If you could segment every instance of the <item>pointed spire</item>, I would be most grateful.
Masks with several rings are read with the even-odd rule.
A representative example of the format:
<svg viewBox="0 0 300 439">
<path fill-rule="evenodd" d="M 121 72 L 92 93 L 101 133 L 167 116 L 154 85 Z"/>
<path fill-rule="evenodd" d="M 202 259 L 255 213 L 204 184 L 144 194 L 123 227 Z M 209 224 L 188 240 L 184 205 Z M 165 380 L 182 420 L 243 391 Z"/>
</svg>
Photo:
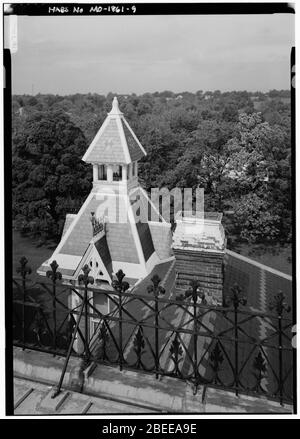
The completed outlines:
<svg viewBox="0 0 300 439">
<path fill-rule="evenodd" d="M 124 114 L 120 111 L 118 102 L 117 97 L 114 97 L 112 104 L 112 108 L 110 112 L 107 114 L 112 115 L 120 115 Z"/>
</svg>

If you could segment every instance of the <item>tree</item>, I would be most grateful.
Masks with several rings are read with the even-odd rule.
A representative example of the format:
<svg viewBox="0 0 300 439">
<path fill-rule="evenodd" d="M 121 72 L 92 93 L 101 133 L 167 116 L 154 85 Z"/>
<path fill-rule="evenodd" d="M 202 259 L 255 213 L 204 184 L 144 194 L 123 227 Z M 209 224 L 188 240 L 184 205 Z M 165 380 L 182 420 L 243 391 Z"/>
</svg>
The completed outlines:
<svg viewBox="0 0 300 439">
<path fill-rule="evenodd" d="M 241 238 L 252 242 L 265 240 L 272 241 L 281 240 L 285 242 L 291 240 L 291 205 L 290 142 L 287 133 L 278 125 L 271 126 L 263 121 L 260 113 L 254 113 L 250 115 L 240 114 L 238 129 L 238 135 L 232 138 L 228 143 L 228 147 L 231 154 L 230 160 L 227 166 L 228 175 L 237 181 L 235 197 L 232 203 L 243 225 L 243 232 L 240 231 L 240 226 L 236 228 L 236 232 L 241 234 Z M 247 221 L 243 221 L 244 211 Z"/>
<path fill-rule="evenodd" d="M 13 139 L 14 148 L 12 181 L 13 185 L 13 215 L 16 225 L 21 231 L 46 238 L 52 238 L 56 239 L 60 236 L 65 216 L 68 211 L 78 210 L 90 189 L 91 175 L 90 167 L 80 161 L 87 147 L 85 138 L 80 129 L 74 125 L 66 114 L 60 111 L 48 111 L 33 113 Z"/>
<path fill-rule="evenodd" d="M 273 211 L 272 204 L 269 200 L 254 193 L 248 193 L 233 202 L 232 206 L 234 210 L 233 223 L 233 231 L 240 241 L 245 241 L 251 244 L 256 243 L 271 243 L 276 241 L 280 233 L 280 216 Z"/>
</svg>

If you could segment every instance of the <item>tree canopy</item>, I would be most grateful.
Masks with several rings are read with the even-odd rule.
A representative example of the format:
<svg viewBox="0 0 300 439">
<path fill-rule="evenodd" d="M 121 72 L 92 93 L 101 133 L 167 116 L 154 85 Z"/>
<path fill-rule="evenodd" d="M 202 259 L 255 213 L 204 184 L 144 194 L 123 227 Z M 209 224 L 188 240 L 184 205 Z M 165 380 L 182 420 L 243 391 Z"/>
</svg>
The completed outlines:
<svg viewBox="0 0 300 439">
<path fill-rule="evenodd" d="M 15 133 L 13 141 L 14 148 L 12 168 L 13 194 L 13 214 L 16 225 L 22 231 L 46 237 L 58 238 L 61 233 L 65 214 L 79 209 L 91 186 L 91 169 L 79 160 L 86 150 L 87 144 L 82 131 L 71 122 L 69 118 L 64 112 L 56 110 L 49 110 L 44 112 L 37 111 L 29 115 L 21 130 Z"/>
<path fill-rule="evenodd" d="M 170 190 L 174 187 L 205 188 L 205 209 L 224 212 L 224 221 L 230 241 L 261 242 L 288 242 L 291 238 L 291 125 L 289 91 L 273 90 L 269 93 L 241 91 L 227 92 L 200 90 L 196 93 L 167 91 L 134 95 L 118 95 L 120 108 L 147 152 L 139 167 L 139 179 L 146 190 L 156 187 L 167 186 Z M 16 226 L 27 232 L 59 238 L 66 213 L 77 211 L 91 188 L 91 167 L 81 162 L 81 158 L 110 110 L 114 93 L 104 96 L 96 94 L 61 96 L 53 95 L 13 96 L 13 213 Z"/>
</svg>

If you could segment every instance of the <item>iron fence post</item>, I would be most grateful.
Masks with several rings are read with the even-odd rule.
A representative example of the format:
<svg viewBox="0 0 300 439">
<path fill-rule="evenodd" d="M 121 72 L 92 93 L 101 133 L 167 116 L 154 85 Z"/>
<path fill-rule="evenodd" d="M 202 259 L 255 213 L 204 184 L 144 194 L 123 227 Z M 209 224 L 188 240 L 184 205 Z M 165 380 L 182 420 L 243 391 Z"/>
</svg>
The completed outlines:
<svg viewBox="0 0 300 439">
<path fill-rule="evenodd" d="M 245 297 L 242 296 L 242 290 L 237 283 L 231 289 L 231 295 L 229 298 L 229 302 L 232 302 L 234 309 L 234 358 L 235 356 L 234 365 L 234 377 L 235 393 L 238 397 L 240 380 L 239 377 L 239 353 L 238 330 L 238 310 L 240 304 L 246 305 L 247 301 Z"/>
<path fill-rule="evenodd" d="M 194 365 L 193 363 L 194 377 L 194 389 L 193 393 L 196 394 L 197 392 L 198 386 L 200 382 L 200 377 L 198 369 L 198 316 L 197 309 L 198 295 L 200 298 L 200 282 L 194 278 L 190 283 L 190 287 L 185 293 L 185 297 L 192 296 L 193 308 L 193 357 Z"/>
<path fill-rule="evenodd" d="M 52 280 L 52 307 L 53 329 L 53 342 L 54 356 L 56 351 L 57 337 L 57 325 L 56 304 L 56 282 L 57 280 L 61 280 L 62 276 L 60 272 L 57 271 L 58 265 L 56 261 L 55 260 L 50 264 L 51 270 L 47 271 L 46 276 Z"/>
<path fill-rule="evenodd" d="M 239 365 L 239 360 L 238 341 L 238 301 L 234 301 L 234 330 L 235 350 L 235 392 L 236 396 L 238 396 L 239 376 L 239 369 L 238 371 Z"/>
<path fill-rule="evenodd" d="M 280 399 L 280 403 L 282 406 L 283 402 L 283 393 L 282 370 L 282 314 L 278 314 L 278 334 L 279 350 L 278 348 L 279 356 L 279 387 Z"/>
<path fill-rule="evenodd" d="M 119 368 L 121 372 L 123 368 L 123 345 L 122 341 L 123 336 L 122 329 L 122 300 L 121 291 L 119 291 L 118 310 L 119 308 Z"/>
<path fill-rule="evenodd" d="M 129 287 L 129 283 L 123 280 L 125 276 L 124 272 L 121 269 L 115 274 L 117 279 L 112 282 L 112 285 L 114 289 L 118 292 L 118 307 L 119 317 L 118 321 L 119 331 L 119 347 L 118 345 L 119 353 L 119 364 L 120 372 L 123 368 L 123 342 L 122 337 L 123 339 L 122 324 L 122 293 L 126 292 L 127 291 Z"/>
<path fill-rule="evenodd" d="M 197 311 L 197 288 L 193 289 L 193 297 L 192 295 L 193 303 L 193 320 L 194 324 L 193 339 L 194 361 L 194 372 L 195 384 L 197 390 L 198 380 L 198 348 L 197 344 L 198 338 L 198 332 Z"/>
<path fill-rule="evenodd" d="M 157 287 L 154 292 L 155 308 L 155 376 L 157 380 L 159 376 L 159 349 L 158 330 L 158 311 L 159 313 L 158 306 L 158 300 Z"/>
<path fill-rule="evenodd" d="M 155 349 L 155 354 L 154 352 L 155 360 L 155 373 L 156 379 L 158 379 L 160 370 L 159 359 L 159 319 L 158 321 L 159 313 L 158 298 L 159 294 L 165 294 L 165 290 L 160 284 L 161 280 L 157 274 L 156 274 L 151 278 L 152 284 L 147 287 L 147 292 L 153 294 L 154 298 L 154 327 Z"/>
<path fill-rule="evenodd" d="M 274 297 L 269 307 L 270 310 L 276 309 L 275 310 L 277 314 L 278 330 L 278 374 L 279 394 L 280 404 L 283 405 L 283 354 L 282 337 L 283 333 L 282 328 L 282 319 L 283 311 L 290 312 L 291 308 L 285 301 L 285 295 L 280 290 Z"/>
<path fill-rule="evenodd" d="M 26 328 L 25 321 L 25 313 L 26 293 L 26 276 L 32 272 L 31 268 L 27 265 L 28 261 L 26 257 L 22 256 L 20 260 L 20 266 L 16 268 L 17 273 L 21 274 L 22 280 L 22 348 L 24 351 L 25 347 L 25 326 Z"/>
<path fill-rule="evenodd" d="M 87 366 L 88 363 L 90 358 L 89 339 L 89 321 L 88 312 L 89 314 L 88 294 L 89 288 L 88 290 L 88 285 L 94 283 L 94 278 L 91 276 L 89 276 L 90 269 L 87 264 L 82 268 L 82 270 L 84 274 L 81 274 L 78 278 L 79 283 L 83 283 L 84 285 L 83 307 L 85 316 L 84 327 L 85 336 L 84 337 L 84 351 L 83 356 L 84 362 L 84 366 Z"/>
</svg>

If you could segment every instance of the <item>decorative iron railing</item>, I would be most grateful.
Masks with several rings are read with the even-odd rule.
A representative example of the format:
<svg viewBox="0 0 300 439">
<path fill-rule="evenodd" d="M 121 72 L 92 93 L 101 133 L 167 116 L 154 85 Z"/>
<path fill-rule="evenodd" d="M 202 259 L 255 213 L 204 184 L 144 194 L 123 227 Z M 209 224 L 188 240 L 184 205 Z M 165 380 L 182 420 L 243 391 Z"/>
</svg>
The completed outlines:
<svg viewBox="0 0 300 439">
<path fill-rule="evenodd" d="M 82 369 L 92 362 L 116 365 L 121 369 L 132 369 L 161 376 L 170 376 L 193 383 L 195 393 L 198 385 L 212 386 L 234 391 L 237 395 L 241 393 L 264 395 L 284 403 L 293 401 L 293 372 L 292 321 L 286 317 L 290 309 L 282 292 L 275 294 L 270 304 L 269 313 L 249 311 L 238 285 L 234 285 L 226 307 L 208 306 L 199 292 L 199 282 L 193 281 L 190 289 L 184 296 L 166 298 L 165 290 L 161 286 L 158 276 L 152 277 L 152 283 L 144 293 L 129 290 L 129 285 L 124 280 L 124 274 L 121 270 L 116 274 L 117 278 L 113 283 L 113 292 L 92 287 L 94 280 L 89 274 L 89 267 L 85 266 L 76 286 L 63 283 L 56 262 L 52 262 L 51 270 L 46 273 L 50 283 L 40 282 L 34 284 L 30 282 L 30 270 L 25 257 L 20 260 L 19 279 L 13 279 L 14 291 L 13 307 L 14 345 L 65 356 L 66 360 L 57 389 L 57 394 L 61 388 L 70 354 L 82 357 Z M 110 312 L 105 312 L 105 305 L 110 300 Z"/>
</svg>

